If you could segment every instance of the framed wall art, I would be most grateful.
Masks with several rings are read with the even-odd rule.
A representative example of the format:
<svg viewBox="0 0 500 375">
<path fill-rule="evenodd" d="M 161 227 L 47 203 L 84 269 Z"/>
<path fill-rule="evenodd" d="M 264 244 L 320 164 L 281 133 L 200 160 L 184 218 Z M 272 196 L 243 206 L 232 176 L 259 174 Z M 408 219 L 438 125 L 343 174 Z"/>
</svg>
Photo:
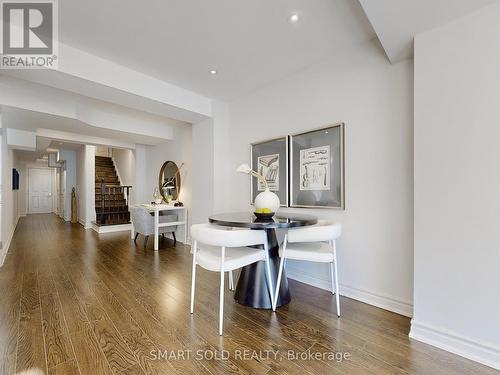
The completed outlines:
<svg viewBox="0 0 500 375">
<path fill-rule="evenodd" d="M 278 195 L 281 206 L 288 206 L 288 136 L 251 144 L 251 167 L 265 178 L 271 191 Z M 257 194 L 265 190 L 264 185 L 261 181 L 251 178 L 251 202 L 253 202 Z"/>
<path fill-rule="evenodd" d="M 340 123 L 335 125 L 290 136 L 290 207 L 327 208 L 345 209 L 344 184 L 344 124 Z"/>
</svg>

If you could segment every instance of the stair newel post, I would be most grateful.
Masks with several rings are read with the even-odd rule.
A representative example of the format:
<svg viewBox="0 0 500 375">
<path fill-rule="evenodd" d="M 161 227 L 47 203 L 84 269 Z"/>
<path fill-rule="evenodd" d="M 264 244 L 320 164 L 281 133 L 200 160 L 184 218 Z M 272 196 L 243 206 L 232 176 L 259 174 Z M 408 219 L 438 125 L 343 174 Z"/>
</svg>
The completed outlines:
<svg viewBox="0 0 500 375">
<path fill-rule="evenodd" d="M 106 186 L 104 180 L 104 178 L 102 178 L 101 181 L 101 185 L 100 189 L 101 195 L 101 220 L 101 224 L 105 224 L 105 192 Z"/>
<path fill-rule="evenodd" d="M 127 213 L 125 215 L 126 220 L 129 221 L 130 221 L 130 208 L 131 204 L 130 197 L 130 186 L 126 186 L 126 198 L 127 196 L 126 205 L 126 209 Z"/>
<path fill-rule="evenodd" d="M 114 202 L 113 203 L 115 213 L 120 211 L 120 207 L 118 207 L 117 193 L 116 186 L 114 189 L 114 193 L 113 198 Z M 115 215 L 116 221 L 119 222 L 120 218 L 120 214 L 119 213 Z"/>
<path fill-rule="evenodd" d="M 114 194 L 115 190 L 114 187 L 109 187 L 110 194 L 109 195 L 109 202 L 110 220 L 110 224 L 113 224 L 115 220 L 115 216 L 113 212 L 114 210 Z"/>
</svg>

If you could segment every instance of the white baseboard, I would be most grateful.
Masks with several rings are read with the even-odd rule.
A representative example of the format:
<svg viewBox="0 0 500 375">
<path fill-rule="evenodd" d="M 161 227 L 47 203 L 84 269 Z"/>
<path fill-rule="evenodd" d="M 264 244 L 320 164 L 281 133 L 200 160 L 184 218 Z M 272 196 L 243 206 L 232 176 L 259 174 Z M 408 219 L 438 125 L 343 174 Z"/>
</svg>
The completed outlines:
<svg viewBox="0 0 500 375">
<path fill-rule="evenodd" d="M 377 293 L 356 288 L 340 283 L 340 294 L 347 297 L 390 311 L 409 317 L 413 316 L 413 305 L 408 302 L 395 299 L 391 297 L 381 295 Z M 331 290 L 331 283 L 329 279 L 324 279 L 308 273 L 305 273 L 301 270 L 295 267 L 291 266 L 287 263 L 286 269 L 287 275 L 289 278 L 326 290 Z"/>
<path fill-rule="evenodd" d="M 500 348 L 487 343 L 483 343 L 467 338 L 444 329 L 438 328 L 433 326 L 418 322 L 412 319 L 411 328 L 409 335 L 411 338 L 447 351 L 491 367 L 500 370 Z"/>
<path fill-rule="evenodd" d="M 4 266 L 3 265 L 9 249 L 13 236 L 19 220 L 21 216 L 26 216 L 24 215 L 19 215 L 16 220 L 10 233 L 6 241 L 2 243 L 2 247 L 0 251 L 1 252 L 0 257 L 0 267 Z"/>
<path fill-rule="evenodd" d="M 78 223 L 84 227 L 84 229 L 92 229 L 92 224 L 88 224 L 87 226 L 87 223 L 80 219 L 78 219 Z"/>
<path fill-rule="evenodd" d="M 12 237 L 13 236 L 8 236 L 11 238 L 8 238 L 6 242 L 2 242 L 2 247 L 0 251 L 0 267 L 2 267 L 4 263 L 6 256 L 8 252 L 8 248 L 9 248 Z"/>
<path fill-rule="evenodd" d="M 123 224 L 113 225 L 99 226 L 93 223 L 92 225 L 92 229 L 99 234 L 104 233 L 120 232 L 125 231 L 131 231 L 132 227 L 132 224 Z"/>
<path fill-rule="evenodd" d="M 413 307 L 412 303 L 396 299 L 376 293 L 352 287 L 340 283 L 341 294 L 353 299 L 378 307 L 411 318 L 413 315 Z"/>
</svg>

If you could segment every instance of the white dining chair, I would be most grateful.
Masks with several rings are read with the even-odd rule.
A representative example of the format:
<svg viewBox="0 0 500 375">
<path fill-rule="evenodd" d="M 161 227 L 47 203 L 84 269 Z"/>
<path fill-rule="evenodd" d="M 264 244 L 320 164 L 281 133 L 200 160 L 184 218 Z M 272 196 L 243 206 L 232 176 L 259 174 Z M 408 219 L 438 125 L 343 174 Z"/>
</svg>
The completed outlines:
<svg viewBox="0 0 500 375">
<path fill-rule="evenodd" d="M 194 303 L 196 276 L 196 264 L 207 270 L 216 272 L 220 272 L 219 313 L 219 336 L 223 333 L 224 272 L 230 272 L 234 270 L 259 261 L 266 261 L 266 274 L 268 289 L 271 301 L 274 295 L 271 277 L 266 231 L 254 230 L 244 230 L 238 231 L 226 230 L 222 227 L 208 224 L 191 225 L 191 237 L 193 241 L 193 251 L 191 298 L 190 313 L 193 314 L 194 310 Z M 264 245 L 264 249 L 249 247 L 255 245 Z"/>
<path fill-rule="evenodd" d="M 330 263 L 330 271 L 332 294 L 335 294 L 337 314 L 340 318 L 340 305 L 338 275 L 337 265 L 336 240 L 341 234 L 341 224 L 325 221 L 318 221 L 317 225 L 289 230 L 285 236 L 284 241 L 279 250 L 280 258 L 281 256 L 276 288 L 276 291 L 279 291 L 283 269 L 286 259 L 299 260 L 324 263 Z M 273 303 L 275 306 L 278 296 L 278 292 L 276 292 Z"/>
<path fill-rule="evenodd" d="M 228 274 L 228 289 L 231 291 L 235 291 L 235 285 L 234 281 L 233 270 L 227 272 Z M 224 227 L 220 227 L 223 228 L 225 230 L 232 230 L 232 228 Z M 190 252 L 192 255 L 193 253 L 194 245 L 193 247 L 192 245 Z"/>
</svg>

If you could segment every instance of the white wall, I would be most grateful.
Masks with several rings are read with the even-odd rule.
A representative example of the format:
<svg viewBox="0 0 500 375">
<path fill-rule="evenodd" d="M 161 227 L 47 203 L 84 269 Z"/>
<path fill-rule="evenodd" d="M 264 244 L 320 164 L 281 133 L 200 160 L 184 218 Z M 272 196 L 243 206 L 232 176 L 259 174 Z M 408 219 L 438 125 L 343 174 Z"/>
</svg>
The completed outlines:
<svg viewBox="0 0 500 375">
<path fill-rule="evenodd" d="M 91 222 L 95 220 L 95 146 L 85 145 L 76 151 L 76 186 L 78 205 L 78 220 L 86 229 L 91 228 Z"/>
<path fill-rule="evenodd" d="M 228 176 L 234 177 L 230 173 L 230 164 L 227 155 L 231 142 L 229 130 L 231 125 L 229 115 L 229 107 L 227 103 L 214 100 L 212 104 L 213 118 L 192 124 L 192 202 L 190 211 L 191 215 L 191 224 L 208 223 L 208 217 L 215 212 L 223 212 L 232 210 L 231 200 L 228 199 L 228 193 L 233 185 L 227 181 Z"/>
<path fill-rule="evenodd" d="M 85 146 L 81 146 L 76 152 L 76 169 L 77 173 L 76 178 L 76 190 L 78 206 L 77 209 L 77 214 L 78 220 L 81 224 L 85 226 L 86 220 L 86 195 L 85 172 Z"/>
<path fill-rule="evenodd" d="M 70 221 L 71 217 L 71 196 L 72 188 L 75 187 L 76 189 L 77 181 L 77 174 L 76 151 L 72 150 L 60 149 L 60 159 L 66 161 L 66 172 L 64 188 L 63 192 L 65 201 L 64 204 L 64 221 Z"/>
<path fill-rule="evenodd" d="M 213 120 L 209 119 L 192 125 L 192 193 L 191 216 L 191 224 L 206 223 L 209 215 L 213 213 L 214 203 L 214 167 Z"/>
<path fill-rule="evenodd" d="M 223 199 L 213 210 L 250 210 L 249 202 L 250 186 L 248 177 L 234 172 L 240 163 L 249 161 L 249 143 L 324 126 L 342 121 L 346 123 L 346 210 L 309 210 L 291 209 L 292 212 L 307 212 L 322 218 L 335 219 L 343 224 L 343 234 L 338 243 L 341 293 L 407 315 L 411 315 L 412 305 L 413 256 L 412 247 L 412 192 L 413 68 L 411 60 L 391 66 L 377 42 L 373 41 L 344 52 L 335 59 L 315 66 L 234 102 L 229 104 L 230 126 L 222 126 L 218 136 L 228 140 L 218 144 L 214 165 L 225 165 L 222 175 L 216 177 L 226 188 Z M 330 288 L 327 265 L 289 262 L 289 276 L 323 288 Z"/>
<path fill-rule="evenodd" d="M 415 285 L 415 309 L 411 332 L 411 336 L 500 369 L 500 302 L 499 298 L 500 270 L 499 214 L 500 210 L 500 76 L 499 72 L 500 62 L 499 38 L 500 32 L 500 4 L 496 4 L 445 26 L 418 36 L 415 41 Z"/>
<path fill-rule="evenodd" d="M 58 180 L 57 177 L 57 169 L 55 168 L 51 168 L 52 170 L 51 177 L 52 175 L 52 187 L 51 185 L 52 191 L 52 213 L 53 213 L 57 214 L 59 205 L 57 193 Z"/>
<path fill-rule="evenodd" d="M 20 161 L 15 157 L 14 159 L 15 163 L 15 167 L 18 171 L 20 176 L 19 186 L 19 190 L 17 192 L 17 208 L 18 216 L 26 216 L 28 208 L 27 205 L 27 190 L 28 184 L 27 186 L 28 181 L 27 180 L 28 176 L 26 164 Z"/>
<path fill-rule="evenodd" d="M 175 162 L 179 167 L 184 163 L 180 173 L 181 177 L 181 190 L 179 198 L 187 208 L 190 216 L 192 205 L 192 137 L 190 124 L 174 127 L 174 140 L 166 142 L 157 146 L 145 146 L 144 160 L 140 153 L 140 149 L 136 148 L 136 183 L 138 194 L 136 195 L 137 203 L 151 202 L 153 199 L 153 191 L 158 185 L 160 170 L 164 162 L 170 160 Z M 182 239 L 184 235 L 184 228 L 180 227 L 178 232 L 177 239 Z M 188 218 L 189 224 L 192 220 Z"/>
<path fill-rule="evenodd" d="M 226 103 L 215 101 L 212 103 L 213 115 L 212 123 L 213 125 L 213 131 L 212 135 L 213 141 L 213 175 L 214 173 L 213 182 L 214 186 L 213 190 L 214 212 L 227 212 L 233 210 L 233 201 L 229 198 L 234 186 L 231 181 L 234 177 L 233 172 L 235 168 L 231 169 L 232 153 L 228 153 L 233 146 L 235 141 L 231 126 L 238 126 L 232 123 L 229 114 L 229 107 Z"/>
<path fill-rule="evenodd" d="M 111 150 L 109 147 L 103 146 L 96 146 L 95 156 L 110 157 L 111 155 Z"/>
<path fill-rule="evenodd" d="M 0 165 L 1 169 L 0 184 L 1 188 L 0 203 L 1 216 L 0 225 L 0 241 L 1 245 L 0 256 L 0 266 L 3 265 L 6 256 L 20 215 L 22 214 L 23 204 L 21 203 L 23 196 L 23 186 L 25 186 L 25 171 L 19 163 L 16 158 L 13 150 L 8 148 L 7 144 L 6 129 L 1 127 L 1 116 L 0 118 Z M 12 190 L 12 168 L 18 169 L 20 176 L 20 190 Z"/>
<path fill-rule="evenodd" d="M 57 192 L 57 194 L 55 198 L 57 200 L 58 204 L 57 210 L 56 214 L 60 217 L 64 219 L 65 201 L 66 182 L 65 184 L 66 176 L 66 171 L 62 168 L 56 170 Z"/>
<path fill-rule="evenodd" d="M 4 184 L 3 171 L 3 162 L 4 158 L 3 151 L 5 147 L 4 145 L 4 141 L 3 128 L 1 127 L 2 123 L 2 116 L 0 112 L 0 168 L 1 166 L 0 175 L 0 268 L 3 264 L 5 254 L 7 250 L 5 244 L 5 238 L 3 235 L 4 208 L 3 197 Z"/>
<path fill-rule="evenodd" d="M 133 186 L 135 182 L 135 159 L 134 154 L 132 150 L 124 149 L 120 149 L 112 148 L 112 156 L 114 163 L 116 169 L 120 179 L 121 185 L 128 185 Z"/>
<path fill-rule="evenodd" d="M 138 203 L 149 202 L 151 201 L 152 193 L 147 189 L 150 189 L 150 182 L 146 178 L 147 169 L 146 152 L 146 146 L 141 144 L 136 144 L 136 148 L 132 151 L 135 162 L 135 174 L 132 192 L 132 203 Z"/>
<path fill-rule="evenodd" d="M 2 249 L 0 253 L 0 265 L 2 265 L 8 250 L 16 224 L 17 208 L 17 203 L 16 194 L 12 189 L 12 170 L 14 163 L 13 151 L 8 149 L 6 137 L 6 129 L 2 127 L 1 132 L 1 175 L 2 190 L 1 199 L 1 209 L 2 213 L 1 228 L 1 233 Z"/>
<path fill-rule="evenodd" d="M 129 201 L 127 201 L 129 207 L 134 204 L 135 170 L 135 155 L 133 151 L 128 149 L 120 149 L 112 148 L 110 153 L 112 157 L 116 171 L 120 181 L 121 185 L 126 186 L 133 186 L 128 197 Z"/>
</svg>

